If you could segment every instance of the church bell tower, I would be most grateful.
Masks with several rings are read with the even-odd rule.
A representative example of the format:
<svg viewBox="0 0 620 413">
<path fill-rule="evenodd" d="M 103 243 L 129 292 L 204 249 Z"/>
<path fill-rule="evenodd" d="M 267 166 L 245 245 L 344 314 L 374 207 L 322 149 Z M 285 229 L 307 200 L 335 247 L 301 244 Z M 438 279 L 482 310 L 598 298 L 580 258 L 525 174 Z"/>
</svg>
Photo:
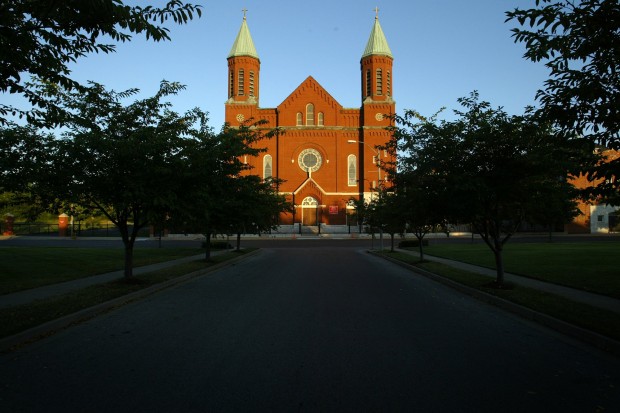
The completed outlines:
<svg viewBox="0 0 620 413">
<path fill-rule="evenodd" d="M 243 9 L 244 14 L 242 24 L 228 56 L 228 99 L 226 103 L 226 114 L 225 119 L 227 123 L 240 122 L 254 116 L 259 103 L 260 69 L 260 60 L 255 47 L 247 24 L 246 15 L 247 10 Z"/>
</svg>

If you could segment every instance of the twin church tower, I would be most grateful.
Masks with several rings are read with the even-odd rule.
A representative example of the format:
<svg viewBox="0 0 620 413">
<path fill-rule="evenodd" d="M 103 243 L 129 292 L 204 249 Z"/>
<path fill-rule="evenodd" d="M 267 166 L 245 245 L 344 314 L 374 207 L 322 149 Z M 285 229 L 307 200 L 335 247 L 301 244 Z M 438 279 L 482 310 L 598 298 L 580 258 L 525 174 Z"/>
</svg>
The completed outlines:
<svg viewBox="0 0 620 413">
<path fill-rule="evenodd" d="M 391 124 L 386 115 L 395 113 L 395 103 L 393 99 L 393 57 L 377 15 L 360 62 L 360 74 L 361 108 L 345 108 L 338 102 L 310 75 L 276 108 L 259 107 L 260 89 L 260 60 L 250 33 L 244 11 L 241 27 L 228 56 L 228 99 L 225 105 L 225 121 L 234 128 L 248 119 L 266 120 L 268 128 L 279 128 L 284 132 L 279 137 L 259 142 L 260 147 L 266 147 L 267 151 L 245 161 L 253 167 L 250 173 L 259 175 L 266 179 L 272 177 L 284 180 L 278 189 L 294 206 L 294 212 L 281 216 L 280 225 L 294 225 L 294 231 L 302 231 L 305 227 L 327 231 L 349 224 L 347 214 L 350 199 L 369 199 L 374 195 L 372 190 L 388 178 L 378 166 L 379 161 L 389 161 L 389 154 L 374 148 L 389 141 L 390 133 L 385 129 Z"/>
</svg>

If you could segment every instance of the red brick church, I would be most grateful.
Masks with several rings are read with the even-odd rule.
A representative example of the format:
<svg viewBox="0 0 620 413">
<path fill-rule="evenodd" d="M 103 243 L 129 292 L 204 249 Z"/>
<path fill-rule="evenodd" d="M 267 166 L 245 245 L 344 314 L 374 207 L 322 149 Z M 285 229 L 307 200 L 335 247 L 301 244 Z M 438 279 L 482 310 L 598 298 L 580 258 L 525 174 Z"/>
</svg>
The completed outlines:
<svg viewBox="0 0 620 413">
<path fill-rule="evenodd" d="M 294 213 L 281 216 L 281 226 L 292 225 L 292 230 L 300 231 L 305 227 L 322 229 L 324 233 L 352 223 L 348 221 L 347 211 L 351 212 L 350 199 L 370 199 L 373 195 L 372 189 L 385 182 L 388 178 L 378 166 L 379 161 L 389 161 L 387 153 L 375 148 L 389 140 L 390 134 L 385 128 L 391 124 L 385 115 L 395 113 L 395 103 L 393 99 L 393 57 L 378 19 L 375 18 L 365 49 L 360 40 L 360 106 L 353 108 L 344 107 L 310 75 L 275 108 L 260 108 L 260 61 L 244 15 L 241 27 L 228 56 L 228 99 L 225 105 L 225 121 L 232 126 L 238 125 L 248 119 L 266 120 L 269 128 L 279 127 L 283 132 L 279 137 L 259 143 L 268 150 L 259 157 L 244 160 L 253 167 L 251 172 L 266 178 L 278 178 L 284 180 L 279 189 L 294 206 Z"/>
</svg>

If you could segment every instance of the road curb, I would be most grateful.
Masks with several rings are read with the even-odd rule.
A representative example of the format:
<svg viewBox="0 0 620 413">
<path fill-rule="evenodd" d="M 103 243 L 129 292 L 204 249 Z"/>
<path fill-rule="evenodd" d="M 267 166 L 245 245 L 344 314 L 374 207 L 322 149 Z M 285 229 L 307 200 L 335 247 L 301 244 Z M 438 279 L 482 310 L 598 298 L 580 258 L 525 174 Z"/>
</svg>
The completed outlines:
<svg viewBox="0 0 620 413">
<path fill-rule="evenodd" d="M 545 314 L 493 295 L 459 283 L 449 279 L 382 254 L 378 254 L 374 251 L 369 250 L 368 252 L 378 257 L 385 259 L 421 275 L 450 287 L 479 300 L 496 306 L 524 318 L 538 323 L 589 344 L 614 355 L 620 355 L 620 342 L 613 339 Z"/>
<path fill-rule="evenodd" d="M 220 269 L 236 263 L 244 259 L 257 254 L 262 250 L 256 249 L 245 254 L 207 268 L 195 271 L 114 299 L 96 305 L 45 323 L 8 337 L 0 339 L 0 352 L 10 352 L 17 348 L 31 343 L 54 334 L 73 325 L 80 323 L 93 318 L 101 314 L 154 294 L 161 291 L 195 279 Z"/>
</svg>

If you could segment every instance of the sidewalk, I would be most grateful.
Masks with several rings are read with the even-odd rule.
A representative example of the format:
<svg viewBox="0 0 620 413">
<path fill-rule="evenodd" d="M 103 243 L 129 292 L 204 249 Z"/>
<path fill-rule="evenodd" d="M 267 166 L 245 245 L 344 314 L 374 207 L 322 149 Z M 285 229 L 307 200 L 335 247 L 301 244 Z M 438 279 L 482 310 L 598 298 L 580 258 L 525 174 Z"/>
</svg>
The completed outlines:
<svg viewBox="0 0 620 413">
<path fill-rule="evenodd" d="M 0 295 L 0 309 L 14 306 L 27 304 L 36 300 L 44 299 L 68 293 L 69 292 L 90 286 L 104 283 L 122 278 L 125 275 L 122 269 L 117 271 L 91 276 L 61 283 L 44 286 L 36 288 L 3 295 Z M 205 254 L 200 254 L 177 259 L 134 268 L 133 274 L 138 275 L 170 267 L 182 263 L 193 261 L 204 258 Z M 213 251 L 211 256 L 220 254 L 226 251 Z"/>
<path fill-rule="evenodd" d="M 505 280 L 522 286 L 550 293 L 567 298 L 573 301 L 590 305 L 595 307 L 612 311 L 620 314 L 620 299 L 563 286 L 513 274 L 505 273 Z M 487 276 L 495 280 L 496 274 L 496 270 L 461 262 L 424 254 L 426 260 L 437 262 L 471 272 Z M 419 257 L 419 253 L 415 251 L 400 249 L 394 249 L 399 252 L 413 255 Z"/>
</svg>

